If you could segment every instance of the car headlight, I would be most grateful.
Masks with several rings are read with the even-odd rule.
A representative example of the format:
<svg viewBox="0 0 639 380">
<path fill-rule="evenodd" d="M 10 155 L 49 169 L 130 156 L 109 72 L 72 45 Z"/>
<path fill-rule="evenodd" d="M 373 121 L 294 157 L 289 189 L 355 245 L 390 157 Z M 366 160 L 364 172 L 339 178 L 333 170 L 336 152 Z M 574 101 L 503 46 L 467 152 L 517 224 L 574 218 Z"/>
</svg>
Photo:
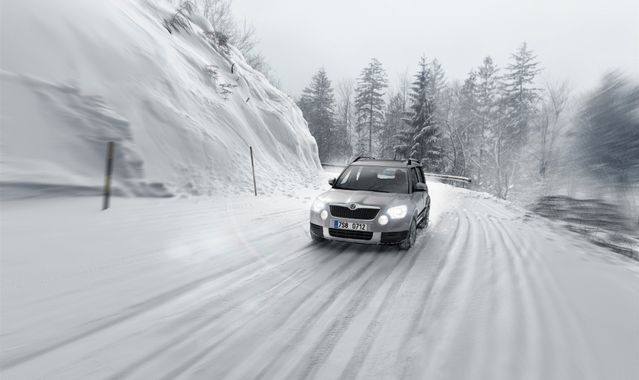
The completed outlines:
<svg viewBox="0 0 639 380">
<path fill-rule="evenodd" d="M 321 201 L 317 200 L 316 199 L 312 206 L 312 210 L 317 213 L 318 213 L 324 209 L 325 207 L 325 203 Z"/>
<path fill-rule="evenodd" d="M 378 219 L 378 223 L 383 226 L 387 224 L 389 221 L 389 220 L 388 216 L 385 215 L 381 215 Z"/>
<path fill-rule="evenodd" d="M 326 210 L 322 210 L 320 214 L 320 216 L 322 220 L 326 220 L 328 216 L 328 212 Z"/>
<path fill-rule="evenodd" d="M 400 219 L 405 217 L 407 213 L 407 206 L 405 205 L 401 205 L 399 206 L 392 207 L 387 210 L 387 212 L 388 216 L 393 219 Z"/>
</svg>

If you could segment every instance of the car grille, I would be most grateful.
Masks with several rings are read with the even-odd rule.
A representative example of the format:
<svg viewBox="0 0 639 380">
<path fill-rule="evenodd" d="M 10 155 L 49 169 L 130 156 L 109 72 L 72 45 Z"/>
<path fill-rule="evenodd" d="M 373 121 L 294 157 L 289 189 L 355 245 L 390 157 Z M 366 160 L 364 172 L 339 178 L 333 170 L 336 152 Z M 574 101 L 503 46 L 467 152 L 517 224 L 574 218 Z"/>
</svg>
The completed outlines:
<svg viewBox="0 0 639 380">
<path fill-rule="evenodd" d="M 337 229 L 329 228 L 329 232 L 330 236 L 341 238 L 351 239 L 366 240 L 371 240 L 374 232 L 360 231 L 356 231 Z"/>
<path fill-rule="evenodd" d="M 406 238 L 408 231 L 400 231 L 398 232 L 382 232 L 381 235 L 380 243 L 383 244 L 395 244 L 400 243 Z"/>
<path fill-rule="evenodd" d="M 347 207 L 341 206 L 331 205 L 330 207 L 331 215 L 335 217 L 354 219 L 371 220 L 375 218 L 379 212 L 379 208 L 357 208 L 352 210 Z"/>
</svg>

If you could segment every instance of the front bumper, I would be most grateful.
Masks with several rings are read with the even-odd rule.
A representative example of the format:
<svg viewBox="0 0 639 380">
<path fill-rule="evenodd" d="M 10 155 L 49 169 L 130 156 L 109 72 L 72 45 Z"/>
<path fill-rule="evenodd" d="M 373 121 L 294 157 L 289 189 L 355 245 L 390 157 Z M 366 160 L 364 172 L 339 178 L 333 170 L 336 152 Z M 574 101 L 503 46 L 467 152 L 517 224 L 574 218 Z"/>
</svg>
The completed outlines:
<svg viewBox="0 0 639 380">
<path fill-rule="evenodd" d="M 331 240 L 365 244 L 377 244 L 388 245 L 399 244 L 405 240 L 408 234 L 408 230 L 398 231 L 368 231 L 370 232 L 344 230 L 331 228 L 324 225 L 315 224 L 311 222 L 310 225 L 310 233 L 317 237 Z"/>
<path fill-rule="evenodd" d="M 334 217 L 327 206 L 326 208 L 329 213 L 326 220 L 322 220 L 320 216 L 320 212 L 310 211 L 310 232 L 315 236 L 330 240 L 367 244 L 398 244 L 405 240 L 409 230 L 412 219 L 408 216 L 400 219 L 390 219 L 386 225 L 382 225 L 378 223 L 378 219 L 384 212 L 380 213 L 373 219 L 358 219 L 339 217 Z M 368 224 L 369 228 L 368 232 L 333 229 L 332 222 L 337 219 L 344 222 L 355 223 L 364 223 Z"/>
</svg>

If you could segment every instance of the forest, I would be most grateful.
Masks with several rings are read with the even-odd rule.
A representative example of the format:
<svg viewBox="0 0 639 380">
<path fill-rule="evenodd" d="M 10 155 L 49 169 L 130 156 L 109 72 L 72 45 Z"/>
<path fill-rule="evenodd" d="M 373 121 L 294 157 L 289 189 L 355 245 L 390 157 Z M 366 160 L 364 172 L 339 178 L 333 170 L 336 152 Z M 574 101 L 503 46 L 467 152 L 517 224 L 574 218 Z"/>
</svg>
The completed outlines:
<svg viewBox="0 0 639 380">
<path fill-rule="evenodd" d="M 356 80 L 346 79 L 333 84 L 324 68 L 317 71 L 297 102 L 318 145 L 320 160 L 324 163 L 344 163 L 356 156 L 363 155 L 391 159 L 419 159 L 428 172 L 466 176 L 472 179 L 472 188 L 490 193 L 501 198 L 529 202 L 537 196 L 563 192 L 571 196 L 601 196 L 607 194 L 619 199 L 631 197 L 639 178 L 639 85 L 619 71 L 611 71 L 601 78 L 598 86 L 584 94 L 576 94 L 569 82 L 543 80 L 543 66 L 530 47 L 524 42 L 512 53 L 509 61 L 498 65 L 489 55 L 461 81 L 447 79 L 445 70 L 436 58 L 420 57 L 413 75 L 403 74 L 395 81 L 391 81 L 381 62 L 373 57 Z"/>
</svg>

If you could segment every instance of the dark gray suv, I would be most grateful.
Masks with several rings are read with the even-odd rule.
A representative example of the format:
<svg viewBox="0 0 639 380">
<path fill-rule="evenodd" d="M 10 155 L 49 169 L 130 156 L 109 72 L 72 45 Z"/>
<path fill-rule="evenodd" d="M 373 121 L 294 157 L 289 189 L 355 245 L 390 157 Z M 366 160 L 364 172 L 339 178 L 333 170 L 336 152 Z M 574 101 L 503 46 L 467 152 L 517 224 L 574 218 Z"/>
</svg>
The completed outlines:
<svg viewBox="0 0 639 380">
<path fill-rule="evenodd" d="M 312 206 L 310 216 L 310 233 L 313 240 L 320 241 L 326 239 L 369 244 L 399 244 L 402 249 L 408 249 L 415 243 L 417 228 L 427 227 L 429 221 L 430 199 L 421 164 L 414 160 L 397 161 L 393 160 L 356 159 L 335 179 L 328 180 L 332 188 L 317 197 Z"/>
</svg>

